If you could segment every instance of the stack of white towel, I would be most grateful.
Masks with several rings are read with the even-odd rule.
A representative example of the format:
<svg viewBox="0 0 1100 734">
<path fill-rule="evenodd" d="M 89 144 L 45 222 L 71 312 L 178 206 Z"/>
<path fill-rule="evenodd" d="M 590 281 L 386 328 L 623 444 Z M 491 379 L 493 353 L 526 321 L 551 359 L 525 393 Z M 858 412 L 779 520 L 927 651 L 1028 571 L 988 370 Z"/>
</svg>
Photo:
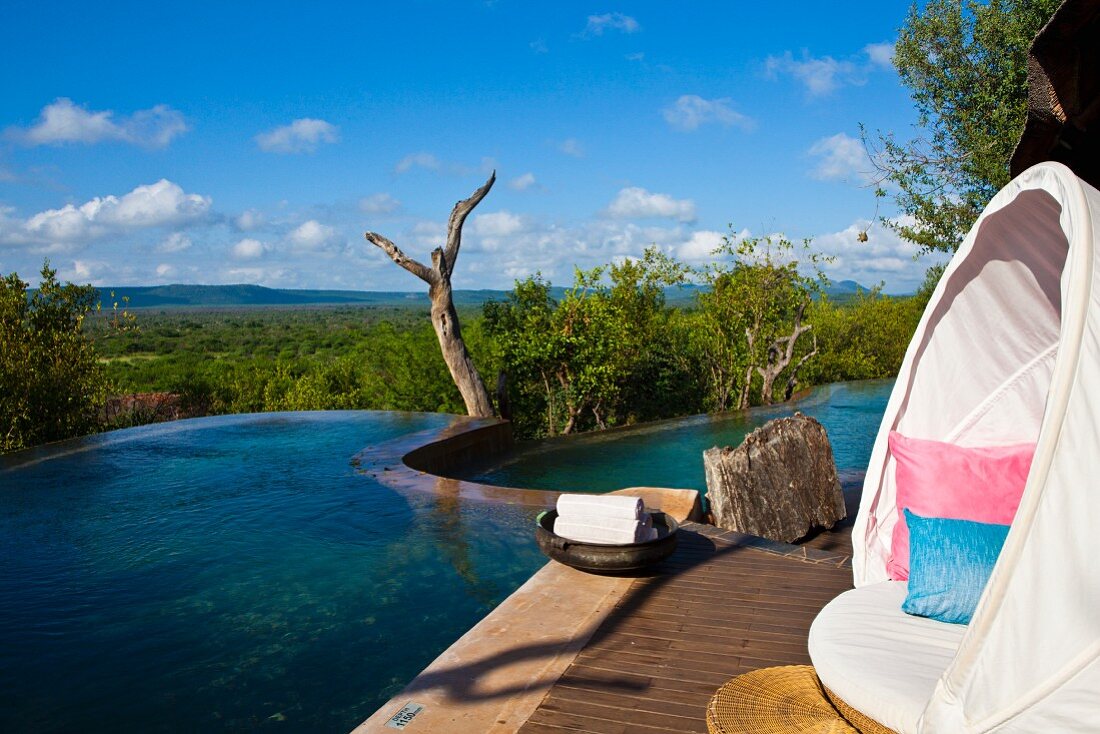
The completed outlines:
<svg viewBox="0 0 1100 734">
<path fill-rule="evenodd" d="M 563 493 L 559 497 L 556 507 L 558 514 L 554 527 L 555 534 L 566 539 L 582 542 L 606 544 L 631 544 L 645 542 L 656 539 L 657 531 L 653 528 L 651 516 L 645 512 L 642 498 L 617 495 L 587 495 Z"/>
</svg>

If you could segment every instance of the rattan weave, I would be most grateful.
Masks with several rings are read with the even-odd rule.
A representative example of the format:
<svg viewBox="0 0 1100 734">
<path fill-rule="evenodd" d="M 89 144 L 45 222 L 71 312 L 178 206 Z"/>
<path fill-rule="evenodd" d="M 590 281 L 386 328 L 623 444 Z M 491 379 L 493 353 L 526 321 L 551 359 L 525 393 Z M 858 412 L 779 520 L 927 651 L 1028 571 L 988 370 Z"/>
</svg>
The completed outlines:
<svg viewBox="0 0 1100 734">
<path fill-rule="evenodd" d="M 860 734 L 859 730 L 850 725 L 831 704 L 812 666 L 776 666 L 753 671 L 730 680 L 718 690 L 708 705 L 706 720 L 710 734 Z"/>
</svg>

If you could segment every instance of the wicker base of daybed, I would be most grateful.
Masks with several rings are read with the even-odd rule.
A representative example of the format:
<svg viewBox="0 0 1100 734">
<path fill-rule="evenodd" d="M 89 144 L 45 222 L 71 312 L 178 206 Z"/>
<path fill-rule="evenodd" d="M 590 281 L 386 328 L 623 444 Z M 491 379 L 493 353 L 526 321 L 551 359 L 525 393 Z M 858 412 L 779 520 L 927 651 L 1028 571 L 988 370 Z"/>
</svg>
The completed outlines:
<svg viewBox="0 0 1100 734">
<path fill-rule="evenodd" d="M 849 707 L 823 687 L 812 666 L 782 666 L 757 670 L 734 678 L 719 688 L 708 705 L 706 720 L 710 734 L 895 734 L 889 730 Z"/>
</svg>

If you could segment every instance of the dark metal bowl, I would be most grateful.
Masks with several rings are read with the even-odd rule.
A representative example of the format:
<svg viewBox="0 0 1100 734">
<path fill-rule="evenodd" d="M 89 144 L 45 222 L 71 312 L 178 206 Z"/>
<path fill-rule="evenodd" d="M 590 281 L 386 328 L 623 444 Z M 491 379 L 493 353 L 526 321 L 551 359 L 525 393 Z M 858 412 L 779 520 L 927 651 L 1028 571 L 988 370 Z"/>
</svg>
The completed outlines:
<svg viewBox="0 0 1100 734">
<path fill-rule="evenodd" d="M 553 532 L 554 523 L 558 515 L 556 509 L 542 513 L 537 519 L 536 539 L 540 549 L 549 558 L 580 570 L 597 573 L 613 573 L 639 570 L 667 558 L 676 548 L 679 525 L 675 518 L 658 511 L 649 511 L 653 525 L 659 534 L 656 539 L 642 543 L 619 545 L 578 542 L 561 537 Z"/>
</svg>

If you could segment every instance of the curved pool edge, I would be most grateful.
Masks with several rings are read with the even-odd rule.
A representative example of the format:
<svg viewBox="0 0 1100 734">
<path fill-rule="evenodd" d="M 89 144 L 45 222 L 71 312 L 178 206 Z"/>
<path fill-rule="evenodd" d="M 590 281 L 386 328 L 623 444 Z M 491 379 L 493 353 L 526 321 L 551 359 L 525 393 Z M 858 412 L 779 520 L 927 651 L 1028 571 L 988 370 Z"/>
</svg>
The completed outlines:
<svg viewBox="0 0 1100 734">
<path fill-rule="evenodd" d="M 492 457 L 509 449 L 514 445 L 511 423 L 497 418 L 479 418 L 455 415 L 451 423 L 440 429 L 432 429 L 404 435 L 363 449 L 352 459 L 359 471 L 396 490 L 427 493 L 474 500 L 540 507 L 552 506 L 561 492 L 556 491 L 495 486 L 451 478 L 443 475 L 448 469 L 469 462 Z"/>
<path fill-rule="evenodd" d="M 554 507 L 561 490 L 521 488 L 485 484 L 445 476 L 458 467 L 495 457 L 512 449 L 515 443 L 511 422 L 497 418 L 478 418 L 455 415 L 451 423 L 441 429 L 431 429 L 399 437 L 362 450 L 353 459 L 360 472 L 397 491 L 419 492 L 476 501 L 493 502 L 542 508 Z M 628 494 L 642 497 L 647 507 L 663 511 L 680 521 L 704 519 L 700 492 L 694 489 L 661 487 L 624 487 L 608 494 Z"/>
</svg>

